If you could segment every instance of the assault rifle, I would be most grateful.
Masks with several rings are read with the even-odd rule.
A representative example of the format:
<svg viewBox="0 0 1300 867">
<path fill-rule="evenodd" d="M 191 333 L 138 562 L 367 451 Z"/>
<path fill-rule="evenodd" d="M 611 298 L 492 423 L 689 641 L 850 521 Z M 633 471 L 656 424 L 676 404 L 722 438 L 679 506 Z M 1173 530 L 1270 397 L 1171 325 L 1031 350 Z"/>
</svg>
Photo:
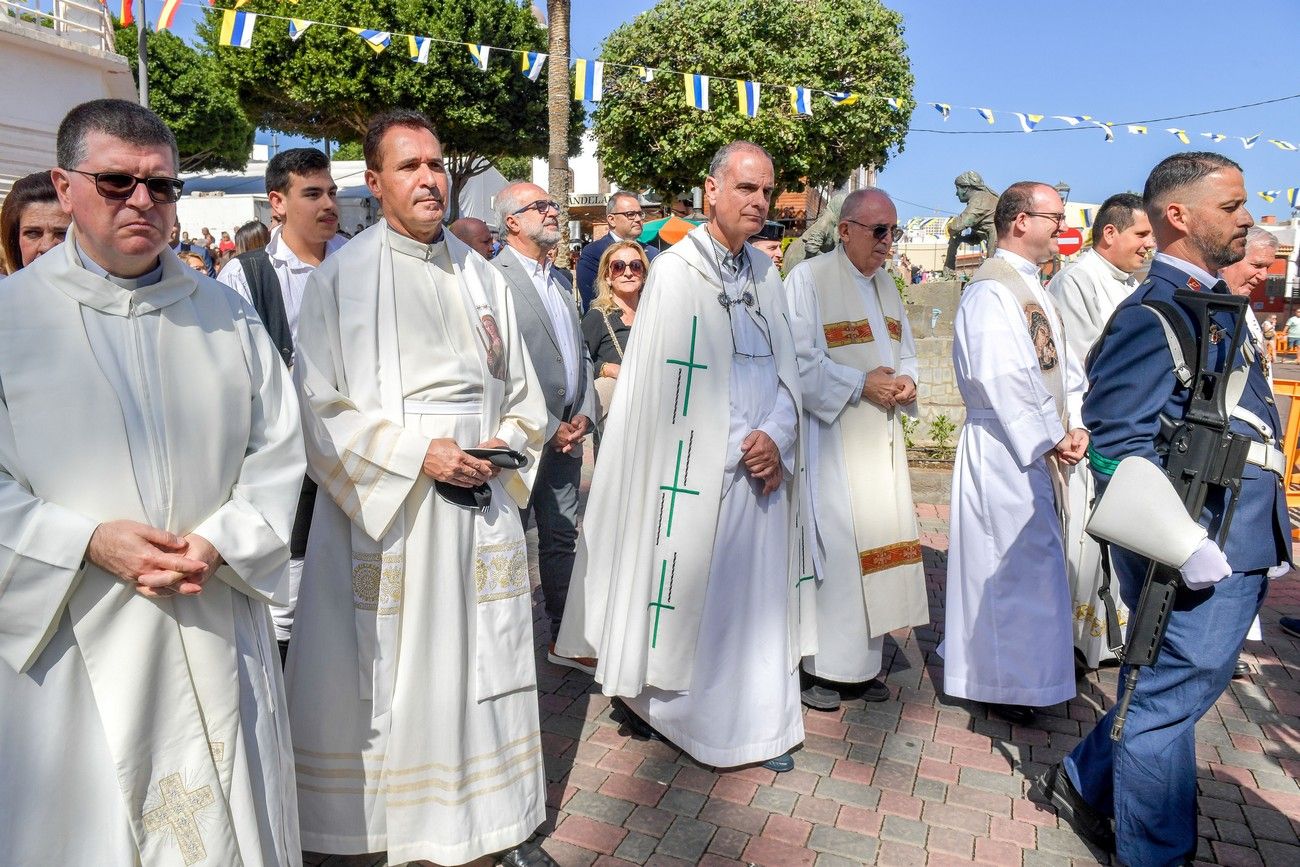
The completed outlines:
<svg viewBox="0 0 1300 867">
<path fill-rule="evenodd" d="M 1185 417 L 1175 420 L 1162 416 L 1160 443 L 1156 449 L 1165 457 L 1165 472 L 1192 519 L 1199 521 L 1211 488 L 1222 488 L 1230 492 L 1216 542 L 1226 540 L 1241 485 L 1241 477 L 1251 442 L 1250 438 L 1230 432 L 1229 379 L 1243 341 L 1247 299 L 1234 295 L 1178 290 L 1173 299 L 1199 323 L 1201 339 L 1196 340 L 1173 305 L 1160 301 L 1143 302 L 1162 319 L 1175 361 L 1175 374 L 1179 376 L 1180 358 L 1196 357 L 1194 372 L 1183 362 L 1181 375 L 1191 392 Z M 1126 643 L 1118 655 L 1128 669 L 1111 732 L 1112 741 L 1121 740 L 1130 701 L 1142 667 L 1153 665 L 1157 661 L 1178 590 L 1182 585 L 1180 570 L 1152 561 L 1147 571 L 1139 603 L 1130 616 Z M 1227 351 L 1219 354 L 1217 364 L 1211 361 L 1211 347 L 1228 337 L 1211 316 L 1219 311 L 1233 314 L 1235 324 Z M 1108 627 L 1113 625 L 1112 640 L 1118 639 L 1118 624 L 1113 601 L 1106 595 Z"/>
</svg>

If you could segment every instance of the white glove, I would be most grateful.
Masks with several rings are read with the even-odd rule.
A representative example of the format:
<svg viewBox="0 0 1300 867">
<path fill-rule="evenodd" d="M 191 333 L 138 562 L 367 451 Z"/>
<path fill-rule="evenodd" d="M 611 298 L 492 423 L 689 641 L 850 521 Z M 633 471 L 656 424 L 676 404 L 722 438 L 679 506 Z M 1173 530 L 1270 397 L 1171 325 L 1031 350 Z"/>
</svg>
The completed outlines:
<svg viewBox="0 0 1300 867">
<path fill-rule="evenodd" d="M 1201 590 L 1212 586 L 1232 574 L 1232 569 L 1221 550 L 1213 540 L 1207 538 L 1201 542 L 1195 550 L 1179 568 L 1185 585 L 1191 590 Z"/>
</svg>

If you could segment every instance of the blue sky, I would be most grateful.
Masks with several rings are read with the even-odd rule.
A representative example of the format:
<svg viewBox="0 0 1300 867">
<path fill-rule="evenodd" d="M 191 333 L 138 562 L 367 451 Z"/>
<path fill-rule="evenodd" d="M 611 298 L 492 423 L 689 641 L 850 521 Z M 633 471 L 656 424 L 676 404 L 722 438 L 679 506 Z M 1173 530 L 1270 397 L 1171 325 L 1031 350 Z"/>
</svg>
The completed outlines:
<svg viewBox="0 0 1300 867">
<path fill-rule="evenodd" d="M 1090 115 L 1099 120 L 1123 123 L 1218 109 L 1300 94 L 1300 57 L 1294 37 L 1300 30 L 1300 3 L 1275 0 L 1230 4 L 1217 0 L 1137 0 L 1133 2 L 1052 3 L 992 0 L 977 4 L 910 0 L 886 0 L 886 5 L 903 12 L 918 104 L 904 150 L 883 169 L 878 182 L 899 201 L 900 217 L 959 210 L 951 180 L 963 170 L 976 169 L 998 191 L 1016 180 L 1066 181 L 1072 188 L 1072 200 L 1098 202 L 1115 191 L 1140 190 L 1148 170 L 1164 156 L 1186 148 L 1166 128 L 1185 128 L 1194 148 L 1217 150 L 1243 165 L 1253 214 L 1289 215 L 1284 197 L 1269 205 L 1254 192 L 1300 186 L 1300 151 L 1284 152 L 1265 140 L 1272 137 L 1300 144 L 1300 99 L 1236 111 L 1148 124 L 1148 135 L 1131 135 L 1120 125 L 1110 145 L 1097 127 L 1047 133 L 1047 129 L 1066 127 L 1050 115 Z M 654 5 L 653 0 L 572 0 L 573 55 L 597 58 L 600 43 L 613 29 Z M 1034 134 L 1023 134 L 1011 110 L 1048 115 Z M 190 36 L 197 8 L 181 7 L 176 25 L 180 35 Z M 991 127 L 972 110 L 961 106 L 993 109 L 997 123 Z M 946 123 L 928 102 L 946 102 L 954 107 Z M 1247 151 L 1236 137 L 1262 133 L 1259 143 Z M 1230 138 L 1214 145 L 1201 132 L 1224 133 Z M 853 110 L 835 108 L 819 97 L 814 110 Z"/>
</svg>

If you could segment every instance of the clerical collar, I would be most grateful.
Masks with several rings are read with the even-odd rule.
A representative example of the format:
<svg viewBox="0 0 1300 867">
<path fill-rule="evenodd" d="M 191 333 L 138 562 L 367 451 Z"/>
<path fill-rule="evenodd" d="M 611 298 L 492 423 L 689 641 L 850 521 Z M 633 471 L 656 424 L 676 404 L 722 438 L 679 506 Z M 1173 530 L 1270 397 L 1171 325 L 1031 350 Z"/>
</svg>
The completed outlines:
<svg viewBox="0 0 1300 867">
<path fill-rule="evenodd" d="M 1154 259 L 1179 270 L 1195 280 L 1208 290 L 1219 282 L 1220 278 L 1185 260 L 1162 252 L 1156 252 Z"/>
<path fill-rule="evenodd" d="M 446 250 L 445 232 L 440 231 L 438 235 L 432 242 L 427 244 L 400 233 L 389 226 L 387 230 L 389 245 L 393 250 L 424 261 L 432 261 Z"/>
<path fill-rule="evenodd" d="M 1037 275 L 1040 267 L 1023 256 L 1008 250 L 997 248 L 994 255 L 1005 260 L 1022 273 L 1030 275 Z"/>
<path fill-rule="evenodd" d="M 162 280 L 163 267 L 160 260 L 154 269 L 136 278 L 129 278 L 119 277 L 110 273 L 91 257 L 85 250 L 78 246 L 76 250 L 80 263 L 86 270 L 130 292 L 143 288 L 155 285 Z"/>
</svg>

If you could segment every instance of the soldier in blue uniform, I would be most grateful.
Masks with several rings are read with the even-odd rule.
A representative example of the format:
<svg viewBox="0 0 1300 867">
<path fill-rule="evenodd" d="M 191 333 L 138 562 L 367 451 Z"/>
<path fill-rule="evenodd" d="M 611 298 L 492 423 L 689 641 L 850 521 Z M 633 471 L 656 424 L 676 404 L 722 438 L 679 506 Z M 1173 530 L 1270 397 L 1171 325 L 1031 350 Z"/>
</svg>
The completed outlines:
<svg viewBox="0 0 1300 867">
<path fill-rule="evenodd" d="M 1243 257 L 1247 229 L 1252 225 L 1242 173 L 1237 163 L 1214 153 L 1180 153 L 1158 163 L 1145 183 L 1144 200 L 1160 250 L 1144 283 L 1117 309 L 1088 365 L 1090 389 L 1083 405 L 1083 420 L 1092 435 L 1089 462 L 1100 487 L 1099 504 L 1122 507 L 1133 533 L 1110 548 L 1121 597 L 1131 610 L 1137 605 L 1150 559 L 1180 569 L 1182 580 L 1158 661 L 1141 672 L 1120 742 L 1111 741 L 1114 708 L 1062 763 L 1049 770 L 1040 782 L 1061 816 L 1098 847 L 1117 852 L 1121 862 L 1132 867 L 1191 863 L 1197 846 L 1195 724 L 1226 688 L 1248 629 L 1264 600 L 1268 579 L 1289 569 L 1290 528 L 1280 478 L 1283 461 L 1274 441 L 1280 420 L 1260 361 L 1249 349 L 1238 351 L 1233 367 L 1245 368 L 1245 385 L 1231 419 L 1231 431 L 1253 440 L 1226 540 L 1218 538 L 1228 499 L 1223 489 L 1213 489 L 1199 523 L 1177 508 L 1155 507 L 1167 476 L 1135 461 L 1147 479 L 1142 486 L 1107 485 L 1124 459 L 1136 457 L 1163 466 L 1157 450 L 1161 417 L 1183 419 L 1190 395 L 1176 375 L 1173 345 L 1155 313 L 1142 302 L 1153 300 L 1174 305 L 1197 341 L 1209 339 L 1212 363 L 1230 349 L 1236 323 L 1232 313 L 1215 313 L 1207 332 L 1173 298 L 1178 289 L 1229 294 L 1217 271 Z"/>
</svg>

